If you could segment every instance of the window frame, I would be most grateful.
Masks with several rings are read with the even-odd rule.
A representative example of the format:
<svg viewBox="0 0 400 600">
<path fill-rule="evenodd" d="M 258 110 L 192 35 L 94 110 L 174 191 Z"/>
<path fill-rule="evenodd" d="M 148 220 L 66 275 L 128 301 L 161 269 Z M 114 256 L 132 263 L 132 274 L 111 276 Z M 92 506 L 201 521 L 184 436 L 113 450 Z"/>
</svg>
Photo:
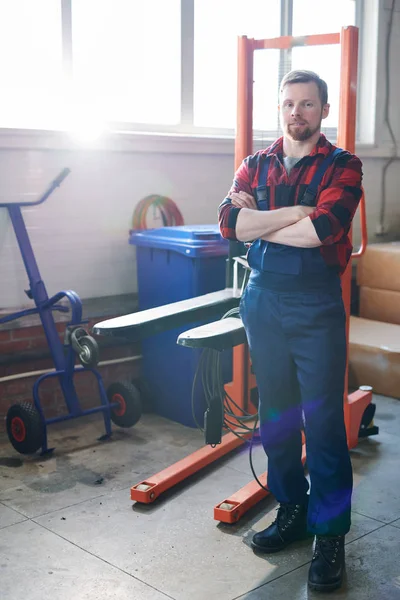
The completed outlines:
<svg viewBox="0 0 400 600">
<path fill-rule="evenodd" d="M 235 128 L 198 127 L 194 125 L 194 34 L 195 0 L 181 0 L 181 100 L 180 123 L 175 125 L 168 125 L 156 123 L 114 122 L 108 124 L 112 132 L 133 133 L 173 134 L 189 136 L 214 137 L 233 139 L 235 135 Z M 72 0 L 61 0 L 62 4 L 63 34 L 63 51 L 65 74 L 71 76 L 73 67 L 72 60 Z M 280 36 L 292 35 L 293 0 L 281 0 L 281 19 Z M 291 50 L 281 50 L 280 55 L 279 77 L 282 78 L 291 58 Z M 276 138 L 276 131 L 260 131 L 254 130 L 255 147 L 258 140 L 263 141 Z M 354 0 L 356 7 L 356 26 L 360 25 L 360 12 L 361 0 Z M 330 139 L 335 139 L 337 128 L 324 128 L 323 130 Z"/>
<path fill-rule="evenodd" d="M 101 142 L 102 147 L 112 148 L 116 146 L 116 137 L 122 140 L 122 146 L 130 148 L 129 136 L 135 147 L 135 139 L 146 137 L 164 141 L 173 138 L 178 141 L 187 140 L 211 140 L 211 147 L 232 148 L 231 142 L 235 137 L 235 128 L 198 127 L 194 125 L 194 0 L 181 0 L 181 119 L 178 125 L 167 125 L 156 123 L 113 122 L 108 124 L 108 142 Z M 61 4 L 62 24 L 62 51 L 64 76 L 72 80 L 73 65 L 72 38 L 72 0 L 59 0 Z M 33 129 L 4 129 L 0 130 L 9 141 L 0 141 L 0 147 L 10 146 L 10 133 L 14 132 L 17 137 L 16 146 L 23 144 L 23 140 L 32 140 L 35 132 L 46 138 L 49 147 L 53 147 L 59 131 L 50 130 L 45 132 Z M 293 0 L 281 0 L 281 35 L 292 35 Z M 363 42 L 362 27 L 366 11 L 361 0 L 354 0 L 356 8 L 356 24 L 360 29 L 360 44 L 359 79 L 363 62 Z M 266 140 L 276 139 L 276 132 L 254 131 L 254 149 L 265 146 Z M 287 65 L 291 50 L 281 51 L 279 74 L 283 76 L 283 70 Z M 323 130 L 331 140 L 336 138 L 337 128 L 327 128 Z M 374 145 L 374 140 L 369 139 L 364 144 L 361 134 L 361 146 L 369 148 Z M 362 116 L 357 109 L 357 129 L 360 130 Z M 359 107 L 362 101 L 360 92 L 357 99 Z M 65 146 L 65 136 L 61 145 Z M 368 0 L 373 3 L 379 0 Z M 375 123 L 375 112 L 373 118 Z"/>
<path fill-rule="evenodd" d="M 182 79 L 181 83 L 182 95 L 186 93 L 189 99 L 191 91 L 191 122 L 185 122 L 189 134 L 208 135 L 233 138 L 235 137 L 235 128 L 217 128 L 195 127 L 193 124 L 193 90 L 194 68 L 194 4 L 195 0 L 181 0 L 181 6 L 182 24 L 190 22 L 192 26 L 191 37 L 191 52 L 188 52 L 186 56 L 182 54 L 181 61 L 191 61 L 191 65 L 185 63 L 185 68 L 182 69 Z M 280 36 L 292 36 L 293 12 L 293 4 L 294 0 L 280 0 L 281 4 L 281 19 Z M 254 130 L 253 133 L 254 146 L 255 150 L 264 146 L 266 140 L 272 140 L 276 138 L 276 131 Z M 291 50 L 280 50 L 279 80 L 281 80 L 287 70 L 287 66 L 291 64 Z M 360 27 L 362 20 L 362 0 L 353 0 L 355 3 L 355 26 Z M 324 132 L 329 139 L 335 140 L 337 135 L 337 127 L 324 128 Z M 181 37 L 182 35 L 182 51 L 183 53 L 185 33 L 182 26 Z M 191 77 L 185 79 L 184 75 L 189 71 Z M 360 94 L 357 98 L 357 103 L 360 104 Z M 359 112 L 357 109 L 357 119 L 359 119 Z M 361 47 L 361 36 L 360 38 L 360 49 Z M 360 78 L 360 69 L 358 75 Z"/>
</svg>

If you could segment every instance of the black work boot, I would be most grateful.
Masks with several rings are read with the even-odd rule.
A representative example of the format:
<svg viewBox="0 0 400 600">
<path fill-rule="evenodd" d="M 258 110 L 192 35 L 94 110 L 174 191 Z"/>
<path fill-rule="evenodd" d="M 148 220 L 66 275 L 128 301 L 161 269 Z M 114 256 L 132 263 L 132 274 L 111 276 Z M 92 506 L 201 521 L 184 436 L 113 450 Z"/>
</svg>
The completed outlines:
<svg viewBox="0 0 400 600">
<path fill-rule="evenodd" d="M 331 537 L 317 536 L 316 538 L 315 549 L 311 565 L 309 570 L 308 581 L 309 587 L 314 590 L 322 592 L 328 592 L 339 588 L 342 584 L 345 567 L 345 561 L 344 536 Z"/>
<path fill-rule="evenodd" d="M 283 504 L 279 506 L 276 520 L 266 529 L 254 535 L 252 541 L 252 547 L 260 552 L 270 553 L 281 551 L 292 542 L 305 539 L 311 535 L 307 533 L 307 521 L 308 499 L 305 505 Z"/>
</svg>

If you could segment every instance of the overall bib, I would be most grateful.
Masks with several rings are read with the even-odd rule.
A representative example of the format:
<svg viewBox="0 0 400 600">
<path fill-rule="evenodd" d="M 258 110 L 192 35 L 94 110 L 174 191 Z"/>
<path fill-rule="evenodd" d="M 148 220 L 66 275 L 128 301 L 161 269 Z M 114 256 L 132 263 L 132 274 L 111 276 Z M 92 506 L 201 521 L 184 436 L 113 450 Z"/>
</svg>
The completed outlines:
<svg viewBox="0 0 400 600">
<path fill-rule="evenodd" d="M 252 271 L 240 304 L 240 314 L 246 330 L 252 363 L 259 391 L 260 438 L 268 458 L 268 487 L 279 503 L 305 504 L 309 487 L 301 461 L 301 429 L 306 432 L 307 462 L 311 483 L 308 512 L 308 530 L 315 535 L 344 535 L 349 532 L 352 488 L 352 470 L 346 438 L 343 407 L 346 352 L 345 314 L 339 273 L 327 266 L 318 248 L 296 248 L 257 239 L 248 250 L 248 261 Z M 339 149 L 325 159 L 300 203 L 314 205 L 317 190 L 327 166 L 341 150 Z M 260 211 L 269 209 L 267 180 L 269 161 L 267 156 L 261 168 L 256 195 Z M 278 206 L 284 206 L 281 198 Z"/>
</svg>

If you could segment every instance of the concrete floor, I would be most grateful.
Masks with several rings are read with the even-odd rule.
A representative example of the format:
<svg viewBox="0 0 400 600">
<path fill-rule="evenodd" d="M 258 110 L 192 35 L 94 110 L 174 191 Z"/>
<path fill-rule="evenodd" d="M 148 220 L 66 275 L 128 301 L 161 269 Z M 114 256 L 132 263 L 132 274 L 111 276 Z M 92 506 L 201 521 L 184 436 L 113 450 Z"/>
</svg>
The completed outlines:
<svg viewBox="0 0 400 600">
<path fill-rule="evenodd" d="M 82 420 L 49 429 L 49 442 L 56 447 L 55 455 L 46 459 L 21 457 L 3 438 L 0 447 L 0 600 L 160 600 L 167 598 L 179 600 L 263 600 L 300 600 L 322 596 L 309 591 L 306 584 L 313 543 L 305 542 L 273 556 L 255 555 L 249 545 L 252 534 L 266 527 L 275 517 L 276 502 L 270 496 L 245 515 L 238 524 L 229 526 L 213 521 L 213 507 L 252 479 L 247 450 L 243 448 L 165 494 L 152 505 L 136 505 L 130 499 L 130 487 L 203 445 L 201 433 L 147 413 L 131 431 L 116 430 L 112 441 L 102 443 L 95 440 L 102 432 L 102 420 Z M 381 428 L 380 436 L 363 440 L 352 453 L 355 481 L 352 531 L 347 537 L 347 574 L 345 586 L 341 591 L 330 594 L 329 598 L 389 600 L 400 599 L 400 401 L 376 396 L 377 414 L 375 421 Z M 258 473 L 265 467 L 261 447 L 256 447 L 254 461 Z"/>
</svg>

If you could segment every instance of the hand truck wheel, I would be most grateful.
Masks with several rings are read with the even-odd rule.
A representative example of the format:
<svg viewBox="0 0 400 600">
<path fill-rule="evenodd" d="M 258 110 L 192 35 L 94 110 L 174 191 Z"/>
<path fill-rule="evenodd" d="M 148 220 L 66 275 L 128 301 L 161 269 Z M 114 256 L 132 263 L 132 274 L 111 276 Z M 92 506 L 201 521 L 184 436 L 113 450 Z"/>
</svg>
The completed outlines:
<svg viewBox="0 0 400 600">
<path fill-rule="evenodd" d="M 79 338 L 79 342 L 80 349 L 78 355 L 78 359 L 81 365 L 86 368 L 94 368 L 98 365 L 99 361 L 99 351 L 97 343 L 94 338 L 88 335 Z"/>
<path fill-rule="evenodd" d="M 42 446 L 44 430 L 42 421 L 39 413 L 33 404 L 26 402 L 24 403 L 12 405 L 7 412 L 6 422 L 7 434 L 12 445 L 20 454 L 33 454 Z"/>
<path fill-rule="evenodd" d="M 118 406 L 112 408 L 110 416 L 115 425 L 124 428 L 129 428 L 135 425 L 140 419 L 142 412 L 142 405 L 140 397 L 140 394 L 135 386 L 128 382 L 116 382 L 111 384 L 107 390 L 108 401 L 112 404 L 118 403 Z"/>
</svg>

